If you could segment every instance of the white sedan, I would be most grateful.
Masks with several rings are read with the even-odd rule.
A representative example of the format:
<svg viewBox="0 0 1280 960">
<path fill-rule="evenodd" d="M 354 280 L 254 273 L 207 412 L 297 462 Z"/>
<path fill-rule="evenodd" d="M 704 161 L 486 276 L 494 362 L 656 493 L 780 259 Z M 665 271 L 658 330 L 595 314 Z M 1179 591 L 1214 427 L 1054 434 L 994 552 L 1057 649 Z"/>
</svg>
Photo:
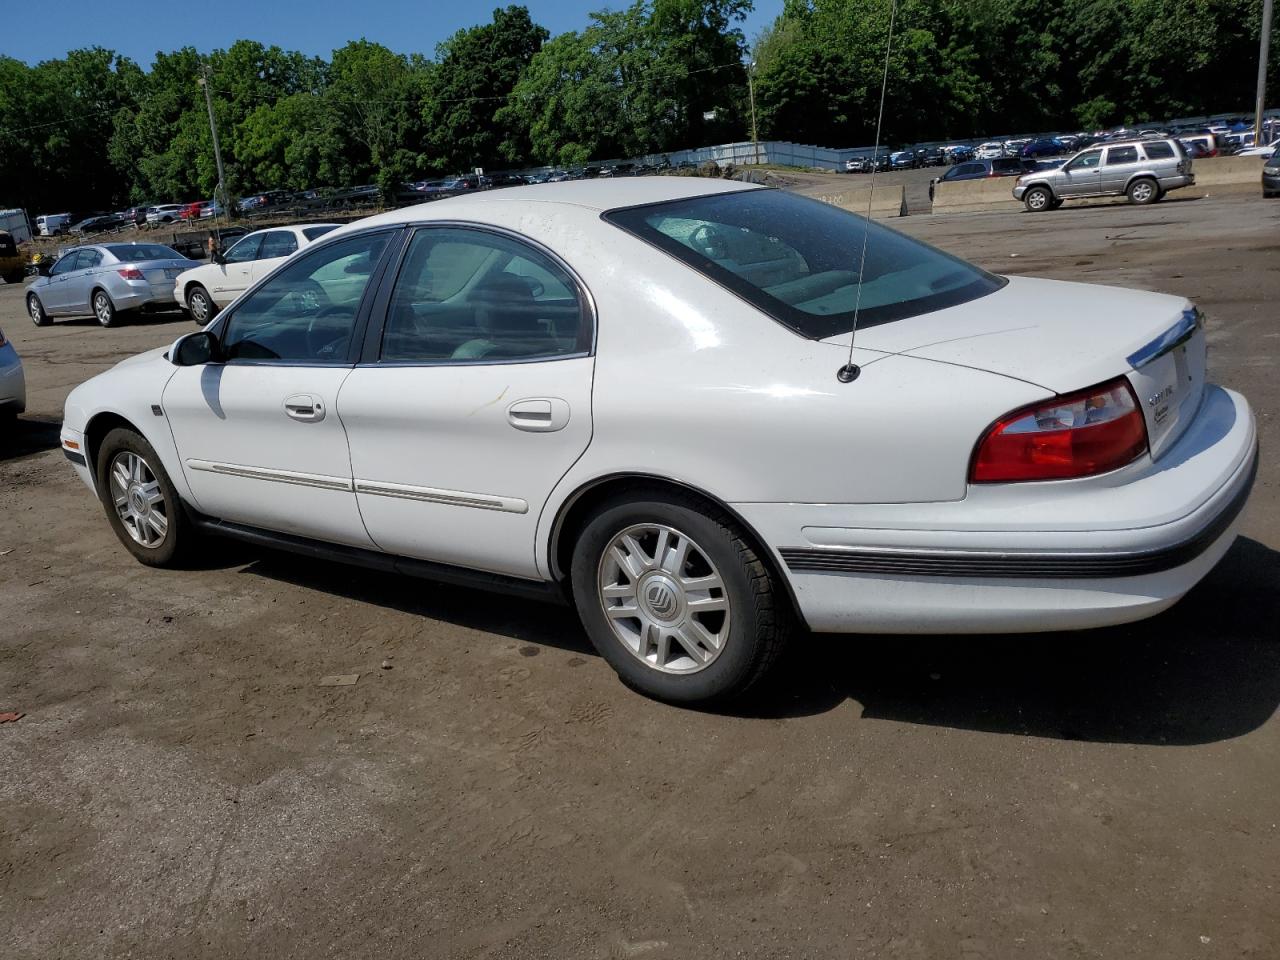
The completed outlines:
<svg viewBox="0 0 1280 960">
<path fill-rule="evenodd" d="M 186 271 L 176 278 L 174 292 L 175 302 L 186 307 L 195 322 L 203 326 L 257 280 L 267 275 L 295 252 L 337 228 L 337 224 L 316 223 L 266 229 L 246 234 L 224 253 L 215 253 L 211 262 Z"/>
<path fill-rule="evenodd" d="M 1170 606 L 1210 570 L 1232 543 L 1256 468 L 1255 420 L 1243 396 L 1206 382 L 1203 320 L 1185 299 L 1143 292 L 995 275 L 835 207 L 784 192 L 706 180 L 655 177 L 566 183 L 483 193 L 384 214 L 338 229 L 258 283 L 207 329 L 124 363 L 76 388 L 67 399 L 62 445 L 128 551 L 145 564 L 174 565 L 207 533 L 391 570 L 540 596 L 572 597 L 591 641 L 628 684 L 663 700 L 692 701 L 736 696 L 763 677 L 797 624 L 822 632 L 971 633 L 1087 628 L 1145 618 Z"/>
</svg>

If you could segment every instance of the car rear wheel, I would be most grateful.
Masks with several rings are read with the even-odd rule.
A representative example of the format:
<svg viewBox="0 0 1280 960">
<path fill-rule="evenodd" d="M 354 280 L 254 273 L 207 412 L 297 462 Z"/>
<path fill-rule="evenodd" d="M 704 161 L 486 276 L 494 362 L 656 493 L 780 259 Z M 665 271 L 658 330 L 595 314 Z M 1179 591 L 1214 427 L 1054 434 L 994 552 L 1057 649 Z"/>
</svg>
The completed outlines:
<svg viewBox="0 0 1280 960">
<path fill-rule="evenodd" d="M 91 299 L 91 304 L 94 315 L 102 327 L 111 327 L 115 323 L 117 315 L 116 309 L 108 294 L 102 290 L 95 290 Z"/>
<path fill-rule="evenodd" d="M 47 326 L 52 322 L 51 319 L 45 311 L 41 302 L 35 293 L 30 293 L 27 298 L 28 312 L 36 326 Z"/>
<path fill-rule="evenodd" d="M 1024 205 L 1029 212 L 1044 212 L 1052 207 L 1053 196 L 1049 188 L 1037 186 L 1029 189 L 1024 196 Z"/>
<path fill-rule="evenodd" d="M 187 294 L 187 304 L 194 322 L 202 326 L 210 322 L 216 315 L 218 311 L 207 291 L 204 287 L 196 283 Z"/>
<path fill-rule="evenodd" d="M 1129 202 L 1136 205 L 1144 205 L 1152 203 L 1159 199 L 1159 188 L 1157 182 L 1149 178 L 1139 178 L 1130 184 L 1126 192 Z"/>
<path fill-rule="evenodd" d="M 639 501 L 615 500 L 605 504 L 585 526 L 574 548 L 571 576 L 575 603 L 593 645 L 627 685 L 651 697 L 672 702 L 715 702 L 740 697 L 766 676 L 785 644 L 790 629 L 790 611 L 769 571 L 728 515 L 708 511 L 695 499 L 674 497 Z"/>
<path fill-rule="evenodd" d="M 112 528 L 121 542 L 137 560 L 149 566 L 165 567 L 174 565 L 188 549 L 195 536 L 175 490 L 154 449 L 141 435 L 129 428 L 113 429 L 104 439 L 97 456 L 97 489 Z"/>
</svg>

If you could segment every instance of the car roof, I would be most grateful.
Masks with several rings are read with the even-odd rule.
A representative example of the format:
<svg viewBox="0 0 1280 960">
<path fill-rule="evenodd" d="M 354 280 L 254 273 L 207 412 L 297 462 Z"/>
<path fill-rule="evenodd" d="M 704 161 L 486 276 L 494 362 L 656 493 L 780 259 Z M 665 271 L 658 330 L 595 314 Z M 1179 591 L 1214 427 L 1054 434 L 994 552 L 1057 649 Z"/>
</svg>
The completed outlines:
<svg viewBox="0 0 1280 960">
<path fill-rule="evenodd" d="M 572 206 L 598 212 L 674 200 L 763 188 L 740 182 L 698 177 L 642 176 L 631 178 L 569 181 L 521 186 L 476 192 L 391 211 L 357 222 L 361 227 L 419 221 L 444 220 L 472 215 L 481 216 L 495 205 L 535 203 L 553 206 Z"/>
</svg>

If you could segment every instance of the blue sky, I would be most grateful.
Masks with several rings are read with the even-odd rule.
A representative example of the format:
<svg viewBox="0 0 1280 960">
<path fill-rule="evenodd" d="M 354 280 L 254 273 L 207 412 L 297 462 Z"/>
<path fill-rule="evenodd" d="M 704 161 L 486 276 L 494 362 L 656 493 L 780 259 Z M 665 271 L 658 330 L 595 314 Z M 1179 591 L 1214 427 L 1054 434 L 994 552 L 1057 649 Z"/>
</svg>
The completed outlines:
<svg viewBox="0 0 1280 960">
<path fill-rule="evenodd" d="M 222 0 L 191 3 L 109 3 L 98 0 L 61 0 L 52 4 L 25 5 L 13 0 L 22 15 L 5 16 L 0 38 L 0 53 L 33 63 L 63 55 L 69 49 L 97 45 L 113 49 L 149 68 L 155 52 L 191 45 L 202 51 L 226 47 L 242 37 L 322 56 L 352 39 L 363 37 L 400 52 L 432 54 L 437 43 L 461 28 L 490 20 L 491 10 L 513 0 L 468 3 L 415 0 Z M 585 26 L 589 11 L 626 6 L 618 0 L 524 0 L 534 19 L 555 34 Z M 781 12 L 783 0 L 758 0 L 743 29 L 750 40 Z"/>
</svg>

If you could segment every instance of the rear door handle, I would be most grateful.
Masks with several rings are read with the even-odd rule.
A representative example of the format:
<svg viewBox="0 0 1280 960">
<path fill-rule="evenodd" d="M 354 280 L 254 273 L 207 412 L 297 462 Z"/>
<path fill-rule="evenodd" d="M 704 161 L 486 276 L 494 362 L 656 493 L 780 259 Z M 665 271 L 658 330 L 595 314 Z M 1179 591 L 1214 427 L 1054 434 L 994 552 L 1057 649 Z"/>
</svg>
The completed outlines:
<svg viewBox="0 0 1280 960">
<path fill-rule="evenodd" d="M 296 394 L 285 399 L 284 408 L 287 415 L 293 419 L 305 422 L 316 422 L 324 419 L 325 413 L 325 408 L 322 400 L 316 396 L 305 394 Z"/>
<path fill-rule="evenodd" d="M 507 409 L 508 420 L 511 426 L 524 431 L 533 432 L 553 432 L 564 428 L 570 420 L 570 409 L 567 402 L 558 398 L 530 398 L 514 402 Z"/>
</svg>

